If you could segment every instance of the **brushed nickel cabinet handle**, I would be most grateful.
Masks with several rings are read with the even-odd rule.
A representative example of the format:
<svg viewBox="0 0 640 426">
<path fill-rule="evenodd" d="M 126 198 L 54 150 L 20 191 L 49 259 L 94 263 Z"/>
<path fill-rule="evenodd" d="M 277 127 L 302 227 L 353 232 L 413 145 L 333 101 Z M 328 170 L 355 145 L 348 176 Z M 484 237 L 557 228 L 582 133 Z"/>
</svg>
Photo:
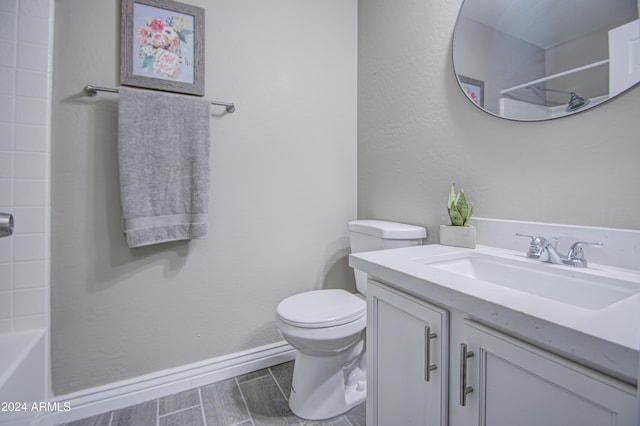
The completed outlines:
<svg viewBox="0 0 640 426">
<path fill-rule="evenodd" d="M 431 371 L 437 370 L 437 366 L 431 364 L 431 340 L 437 337 L 437 333 L 431 333 L 431 329 L 429 326 L 425 326 L 425 366 L 424 371 L 425 369 L 425 375 L 424 379 L 426 382 L 430 382 L 431 376 Z"/>
<path fill-rule="evenodd" d="M 460 398 L 459 402 L 462 407 L 466 406 L 466 398 L 469 393 L 473 392 L 473 386 L 467 386 L 467 359 L 474 356 L 473 352 L 467 350 L 467 345 L 463 343 L 460 346 Z"/>
</svg>

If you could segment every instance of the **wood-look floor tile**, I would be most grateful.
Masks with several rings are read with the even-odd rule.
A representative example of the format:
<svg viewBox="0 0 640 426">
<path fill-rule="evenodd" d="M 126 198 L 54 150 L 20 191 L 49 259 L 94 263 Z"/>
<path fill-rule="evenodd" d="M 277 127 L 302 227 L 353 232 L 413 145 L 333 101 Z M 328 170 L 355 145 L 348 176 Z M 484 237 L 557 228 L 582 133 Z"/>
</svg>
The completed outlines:
<svg viewBox="0 0 640 426">
<path fill-rule="evenodd" d="M 305 426 L 352 426 L 348 419 L 343 415 L 330 419 L 316 421 L 304 420 L 301 423 Z"/>
<path fill-rule="evenodd" d="M 206 420 L 207 426 L 224 426 L 233 425 L 244 421 L 250 419 L 250 417 L 237 384 L 236 380 L 233 378 L 199 388 L 202 398 L 202 402 Z"/>
<path fill-rule="evenodd" d="M 271 375 L 242 383 L 241 382 L 240 387 L 245 398 L 246 403 L 255 425 L 299 425 L 300 423 L 290 410 L 286 399 L 280 390 L 273 377 Z"/>
<path fill-rule="evenodd" d="M 158 411 L 160 416 L 166 414 L 200 405 L 200 399 L 197 388 L 160 398 Z"/>
<path fill-rule="evenodd" d="M 345 415 L 349 420 L 353 426 L 366 426 L 366 402 L 365 402 L 355 407 L 345 414 Z"/>
<path fill-rule="evenodd" d="M 268 367 L 263 369 L 257 370 L 256 371 L 237 376 L 238 383 L 242 383 L 246 381 L 252 380 L 256 378 L 266 376 L 270 374 Z"/>
<path fill-rule="evenodd" d="M 285 395 L 288 399 L 290 395 L 292 380 L 294 363 L 295 362 L 291 361 L 271 367 L 270 368 L 271 372 L 280 386 Z"/>
<path fill-rule="evenodd" d="M 118 410 L 113 412 L 113 416 L 111 426 L 156 426 L 157 400 L 153 400 Z"/>
<path fill-rule="evenodd" d="M 67 423 L 62 426 L 109 426 L 111 419 L 111 412 L 107 412 L 102 414 L 83 419 L 68 423 Z"/>
<path fill-rule="evenodd" d="M 177 393 L 163 397 L 158 400 L 158 414 L 161 415 L 167 414 L 193 407 L 200 404 L 200 397 L 198 394 L 198 389 L 190 389 L 186 391 Z"/>
<path fill-rule="evenodd" d="M 202 414 L 202 408 L 199 406 L 184 410 L 164 416 L 159 417 L 158 426 L 203 426 L 205 425 Z"/>
<path fill-rule="evenodd" d="M 322 420 L 318 421 L 302 420 L 302 424 L 305 426 L 366 426 L 366 406 L 364 402 L 344 414 L 330 419 Z"/>
</svg>

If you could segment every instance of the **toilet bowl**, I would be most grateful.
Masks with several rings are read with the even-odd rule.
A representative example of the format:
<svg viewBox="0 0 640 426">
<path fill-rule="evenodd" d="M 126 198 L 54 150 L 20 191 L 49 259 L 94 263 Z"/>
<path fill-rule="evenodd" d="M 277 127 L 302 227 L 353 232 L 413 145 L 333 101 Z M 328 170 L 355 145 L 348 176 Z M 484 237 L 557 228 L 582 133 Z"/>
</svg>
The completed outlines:
<svg viewBox="0 0 640 426">
<path fill-rule="evenodd" d="M 299 417 L 311 420 L 322 420 L 337 416 L 364 402 L 366 395 L 366 356 L 365 339 L 366 315 L 366 274 L 356 270 L 356 286 L 359 294 L 353 294 L 341 289 L 316 290 L 293 295 L 283 300 L 277 307 L 276 324 L 283 337 L 296 351 L 289 405 L 293 413 Z M 378 220 L 358 220 L 349 223 L 349 233 L 352 252 L 359 252 L 411 246 L 421 244 L 426 235 L 426 229 L 422 227 Z"/>
<path fill-rule="evenodd" d="M 364 333 L 366 325 L 366 302 L 361 298 L 339 289 L 306 292 L 292 296 L 284 300 L 278 305 L 276 323 L 285 340 L 297 350 L 289 402 L 292 412 L 303 419 L 319 420 L 337 416 L 364 401 L 366 394 L 365 383 L 366 369 L 359 361 L 364 352 Z"/>
</svg>

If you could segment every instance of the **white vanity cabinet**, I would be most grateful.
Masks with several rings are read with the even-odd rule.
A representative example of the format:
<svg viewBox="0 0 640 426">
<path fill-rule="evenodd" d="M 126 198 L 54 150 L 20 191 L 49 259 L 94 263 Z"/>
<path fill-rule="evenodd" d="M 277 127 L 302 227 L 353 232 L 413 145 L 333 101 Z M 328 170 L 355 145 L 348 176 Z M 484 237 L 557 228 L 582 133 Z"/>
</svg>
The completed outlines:
<svg viewBox="0 0 640 426">
<path fill-rule="evenodd" d="M 457 426 L 477 425 L 506 426 L 578 425 L 582 426 L 619 425 L 635 425 L 636 397 L 635 388 L 608 376 L 553 354 L 547 351 L 472 321 L 460 318 L 452 339 L 451 352 L 455 361 L 451 368 L 450 415 L 450 424 Z"/>
<path fill-rule="evenodd" d="M 386 286 L 369 281 L 367 289 L 368 302 L 367 345 L 367 426 L 414 425 L 437 426 L 448 426 L 447 414 L 448 372 L 448 313 L 443 309 L 399 292 Z"/>
<path fill-rule="evenodd" d="M 367 425 L 488 426 L 615 426 L 636 425 L 636 388 L 618 380 L 469 319 L 470 315 L 454 309 L 445 309 L 370 279 L 368 286 L 368 321 L 367 330 L 368 382 Z M 426 373 L 430 370 L 430 380 L 426 381 Z"/>
</svg>

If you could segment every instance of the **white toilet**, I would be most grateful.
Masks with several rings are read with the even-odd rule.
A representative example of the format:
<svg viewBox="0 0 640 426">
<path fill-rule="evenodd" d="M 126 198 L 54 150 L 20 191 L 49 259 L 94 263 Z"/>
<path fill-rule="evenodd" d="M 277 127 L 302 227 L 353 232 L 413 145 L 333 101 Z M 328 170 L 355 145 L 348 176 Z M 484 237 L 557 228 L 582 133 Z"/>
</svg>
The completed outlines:
<svg viewBox="0 0 640 426">
<path fill-rule="evenodd" d="M 277 307 L 276 323 L 285 340 L 297 350 L 289 402 L 292 412 L 303 419 L 320 420 L 338 416 L 364 401 L 366 396 L 365 332 L 366 322 L 366 274 L 355 269 L 357 295 L 338 289 L 331 289 L 311 291 L 291 296 L 283 300 Z M 352 253 L 420 245 L 426 236 L 426 229 L 422 227 L 378 220 L 357 220 L 349 223 L 349 234 Z"/>
</svg>

